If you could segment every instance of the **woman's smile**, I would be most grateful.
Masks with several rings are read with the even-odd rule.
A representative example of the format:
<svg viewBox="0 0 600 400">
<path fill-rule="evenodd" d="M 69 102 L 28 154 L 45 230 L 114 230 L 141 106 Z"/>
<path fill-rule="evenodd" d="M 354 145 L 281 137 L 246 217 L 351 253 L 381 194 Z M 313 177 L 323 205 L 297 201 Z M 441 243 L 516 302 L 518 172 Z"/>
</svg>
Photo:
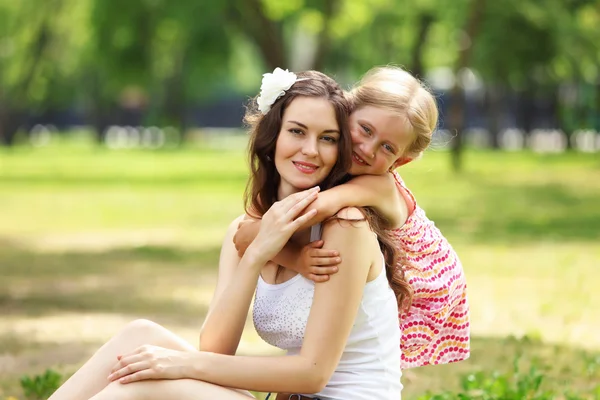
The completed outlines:
<svg viewBox="0 0 600 400">
<path fill-rule="evenodd" d="M 292 161 L 292 162 L 296 168 L 297 169 L 301 172 L 305 174 L 312 174 L 316 172 L 319 167 L 318 165 L 312 163 L 299 161 Z"/>
</svg>

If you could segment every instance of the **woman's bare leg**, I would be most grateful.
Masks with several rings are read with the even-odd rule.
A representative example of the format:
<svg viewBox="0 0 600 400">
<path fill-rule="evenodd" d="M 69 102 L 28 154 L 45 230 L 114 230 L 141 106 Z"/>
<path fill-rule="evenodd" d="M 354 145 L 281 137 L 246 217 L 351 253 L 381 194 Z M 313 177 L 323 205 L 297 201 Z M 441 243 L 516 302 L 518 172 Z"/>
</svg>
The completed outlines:
<svg viewBox="0 0 600 400">
<path fill-rule="evenodd" d="M 113 382 L 89 400 L 163 400 L 167 399 L 188 400 L 254 400 L 253 396 L 247 392 L 223 387 L 205 382 L 189 379 L 182 379 L 178 380 L 160 380 L 154 381 L 150 380 L 126 384 L 122 384 L 118 382 Z"/>
<path fill-rule="evenodd" d="M 106 343 L 69 379 L 51 396 L 48 400 L 87 400 L 101 391 L 109 384 L 108 377 L 110 371 L 117 362 L 117 356 L 130 352 L 145 344 L 153 345 L 181 351 L 197 351 L 197 349 L 167 329 L 153 322 L 146 320 L 135 320 L 127 325 L 117 334 Z M 173 398 L 168 396 L 164 398 Z"/>
</svg>

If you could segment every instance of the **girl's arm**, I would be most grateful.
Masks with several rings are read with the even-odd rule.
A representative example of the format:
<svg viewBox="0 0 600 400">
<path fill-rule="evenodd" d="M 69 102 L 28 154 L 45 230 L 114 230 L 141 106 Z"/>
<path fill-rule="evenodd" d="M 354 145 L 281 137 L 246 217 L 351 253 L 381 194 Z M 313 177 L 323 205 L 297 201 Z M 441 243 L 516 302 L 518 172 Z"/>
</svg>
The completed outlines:
<svg viewBox="0 0 600 400">
<path fill-rule="evenodd" d="M 192 355 L 184 368 L 185 376 L 229 387 L 260 391 L 314 393 L 321 391 L 331 377 L 340 359 L 357 314 L 370 267 L 373 263 L 373 253 L 369 248 L 377 249 L 376 240 L 365 221 L 353 222 L 335 220 L 327 223 L 323 238 L 328 248 L 337 248 L 343 256 L 343 261 L 339 272 L 331 277 L 329 281 L 315 286 L 315 293 L 300 355 L 276 357 L 253 357 L 227 356 L 220 354 L 201 353 Z M 355 209 L 351 209 L 341 215 L 348 219 L 363 219 L 362 213 Z"/>
<path fill-rule="evenodd" d="M 306 223 L 302 228 L 306 228 L 321 222 L 337 213 L 341 208 L 354 206 L 359 207 L 373 207 L 383 215 L 389 222 L 391 226 L 399 226 L 403 224 L 408 216 L 408 207 L 403 197 L 399 194 L 392 173 L 381 175 L 362 175 L 354 178 L 348 182 L 318 194 L 318 198 L 305 211 L 316 210 L 317 214 Z M 305 275 L 307 271 L 300 253 L 302 248 L 290 241 L 279 254 L 272 261 Z M 234 241 L 239 254 L 242 255 L 247 247 L 254 239 L 260 227 L 260 220 L 253 220 L 253 223 L 246 223 L 241 225 L 235 235 Z"/>
</svg>

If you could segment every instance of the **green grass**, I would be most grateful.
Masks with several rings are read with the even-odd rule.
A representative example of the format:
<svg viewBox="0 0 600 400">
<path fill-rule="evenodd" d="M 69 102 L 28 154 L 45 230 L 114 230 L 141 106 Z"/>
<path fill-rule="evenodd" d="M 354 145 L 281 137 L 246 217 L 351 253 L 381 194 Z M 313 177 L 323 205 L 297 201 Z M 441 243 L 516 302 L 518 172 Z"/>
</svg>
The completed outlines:
<svg viewBox="0 0 600 400">
<path fill-rule="evenodd" d="M 109 151 L 69 142 L 43 149 L 17 148 L 0 152 L 0 315 L 0 397 L 18 393 L 18 376 L 39 373 L 50 367 L 69 374 L 127 320 L 141 316 L 159 321 L 194 343 L 214 287 L 220 243 L 229 222 L 242 212 L 242 196 L 247 175 L 243 146 L 227 144 L 224 149 L 194 148 L 164 151 Z M 471 360 L 453 365 L 427 367 L 406 371 L 404 398 L 413 399 L 428 391 L 459 388 L 461 374 L 477 371 L 509 371 L 516 354 L 521 354 L 526 364 L 538 359 L 548 367 L 546 386 L 590 392 L 600 378 L 600 322 L 594 305 L 600 304 L 600 167 L 600 156 L 586 154 L 540 155 L 525 153 L 466 152 L 466 170 L 458 176 L 450 171 L 448 153 L 434 150 L 423 159 L 400 170 L 421 205 L 452 242 L 462 258 L 469 284 L 474 339 Z M 274 351 L 260 341 L 249 324 L 240 351 L 249 354 L 264 354 Z"/>
</svg>

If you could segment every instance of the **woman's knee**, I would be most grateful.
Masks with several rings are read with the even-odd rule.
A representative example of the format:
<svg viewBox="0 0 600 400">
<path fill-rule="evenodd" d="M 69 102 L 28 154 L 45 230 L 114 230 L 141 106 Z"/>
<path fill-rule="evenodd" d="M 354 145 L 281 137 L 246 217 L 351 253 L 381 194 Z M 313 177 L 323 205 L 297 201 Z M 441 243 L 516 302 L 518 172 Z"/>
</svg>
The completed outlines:
<svg viewBox="0 0 600 400">
<path fill-rule="evenodd" d="M 114 382 L 108 385 L 105 389 L 90 400 L 161 400 L 168 399 L 191 400 L 219 399 L 220 400 L 254 400 L 255 398 L 249 392 L 236 389 L 230 389 L 204 382 L 187 379 L 182 379 L 178 380 L 155 380 L 143 381 L 126 384 L 122 384 L 118 382 Z"/>
<path fill-rule="evenodd" d="M 145 319 L 137 319 L 128 323 L 122 328 L 121 333 L 124 334 L 143 335 L 154 334 L 160 332 L 166 328 L 152 321 Z"/>
<path fill-rule="evenodd" d="M 175 350 L 190 351 L 196 350 L 196 348 L 166 328 L 152 321 L 145 319 L 137 319 L 128 323 L 121 331 L 117 337 L 122 337 L 129 341 L 133 340 L 142 344 L 146 344 L 160 346 L 170 348 Z"/>
</svg>

